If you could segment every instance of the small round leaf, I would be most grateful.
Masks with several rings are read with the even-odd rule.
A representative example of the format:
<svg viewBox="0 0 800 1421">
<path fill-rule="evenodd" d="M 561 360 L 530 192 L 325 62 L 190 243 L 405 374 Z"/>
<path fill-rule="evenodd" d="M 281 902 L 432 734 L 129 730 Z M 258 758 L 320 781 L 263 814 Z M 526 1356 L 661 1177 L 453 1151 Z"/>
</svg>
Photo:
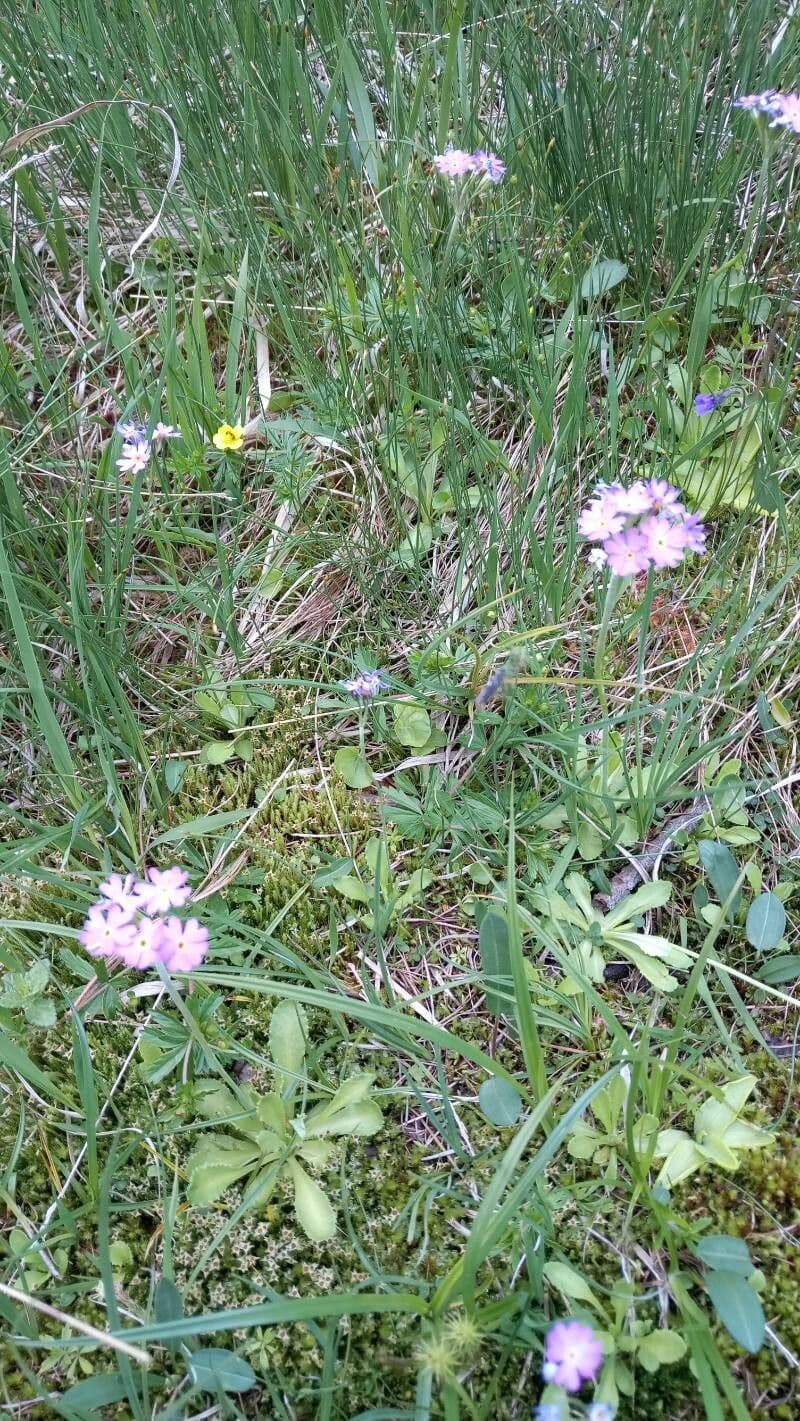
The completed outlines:
<svg viewBox="0 0 800 1421">
<path fill-rule="evenodd" d="M 512 1085 L 501 1077 L 490 1077 L 482 1083 L 479 1093 L 479 1105 L 487 1119 L 496 1126 L 505 1128 L 513 1125 L 519 1120 L 522 1104 L 520 1095 Z"/>
</svg>

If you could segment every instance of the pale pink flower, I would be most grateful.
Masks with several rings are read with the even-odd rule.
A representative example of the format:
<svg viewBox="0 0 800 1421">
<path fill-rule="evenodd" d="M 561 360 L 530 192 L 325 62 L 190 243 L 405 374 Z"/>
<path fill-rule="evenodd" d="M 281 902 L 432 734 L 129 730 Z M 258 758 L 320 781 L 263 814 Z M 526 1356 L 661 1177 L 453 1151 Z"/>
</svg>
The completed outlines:
<svg viewBox="0 0 800 1421">
<path fill-rule="evenodd" d="M 128 966 L 141 970 L 151 967 L 161 960 L 164 937 L 164 925 L 162 919 L 143 917 L 132 927 L 131 937 L 120 950 L 120 954 Z"/>
<path fill-rule="evenodd" d="M 477 149 L 472 156 L 474 169 L 486 175 L 492 183 L 497 184 L 501 182 L 507 170 L 506 166 L 496 154 Z"/>
<path fill-rule="evenodd" d="M 124 876 L 118 873 L 112 873 L 109 878 L 99 885 L 99 893 L 102 899 L 107 900 L 101 906 L 107 909 L 112 903 L 122 909 L 127 915 L 128 921 L 139 910 L 140 904 L 137 881 L 134 875 L 130 873 Z"/>
<path fill-rule="evenodd" d="M 152 916 L 165 913 L 171 909 L 184 906 L 191 896 L 191 889 L 188 884 L 188 872 L 176 866 L 163 870 L 152 867 L 147 870 L 146 879 L 139 884 L 138 897 L 140 910 Z"/>
<path fill-rule="evenodd" d="M 133 444 L 126 444 L 123 448 L 121 456 L 116 462 L 118 468 L 122 471 L 135 474 L 143 472 L 149 463 L 151 455 L 151 445 L 146 441 L 142 440 Z"/>
<path fill-rule="evenodd" d="M 685 512 L 681 500 L 680 491 L 663 479 L 652 478 L 644 482 L 645 490 L 650 500 L 650 505 L 654 512 L 664 511 L 670 514 L 677 514 Z"/>
<path fill-rule="evenodd" d="M 675 523 L 662 516 L 652 516 L 643 520 L 639 527 L 646 541 L 647 554 L 655 567 L 677 567 L 682 560 L 686 549 L 686 539 L 681 522 Z"/>
<path fill-rule="evenodd" d="M 209 931 L 195 919 L 191 918 L 184 922 L 175 916 L 170 916 L 163 922 L 162 959 L 171 971 L 190 971 L 201 964 L 209 948 Z"/>
<path fill-rule="evenodd" d="M 159 421 L 154 427 L 151 438 L 154 443 L 160 443 L 169 440 L 181 437 L 179 430 L 173 426 Z"/>
<path fill-rule="evenodd" d="M 699 514 L 686 514 L 682 521 L 682 529 L 686 551 L 701 554 L 705 552 L 707 535 L 705 527 Z"/>
<path fill-rule="evenodd" d="M 546 1380 L 571 1392 L 578 1392 L 585 1381 L 594 1381 L 603 1363 L 603 1345 L 590 1326 L 575 1320 L 558 1322 L 549 1331 L 546 1340 L 543 1374 Z"/>
<path fill-rule="evenodd" d="M 777 94 L 774 101 L 775 108 L 770 126 L 780 126 L 788 128 L 800 135 L 800 94 L 796 93 Z"/>
<path fill-rule="evenodd" d="M 578 529 L 581 534 L 593 541 L 604 541 L 611 536 L 621 532 L 624 526 L 624 517 L 611 500 L 612 495 L 608 494 L 589 503 L 579 516 Z"/>
<path fill-rule="evenodd" d="M 121 435 L 126 444 L 140 441 L 144 436 L 144 427 L 137 422 L 131 421 L 118 423 L 115 430 Z"/>
<path fill-rule="evenodd" d="M 652 500 L 643 481 L 636 481 L 627 488 L 618 485 L 609 490 L 608 496 L 617 512 L 632 516 L 636 516 L 650 511 L 652 507 Z"/>
<path fill-rule="evenodd" d="M 124 909 L 116 904 L 109 905 L 100 903 L 92 906 L 89 910 L 82 929 L 79 934 L 79 940 L 90 955 L 96 957 L 123 956 L 133 939 L 135 929 Z"/>
<path fill-rule="evenodd" d="M 465 151 L 447 147 L 443 153 L 434 157 L 433 162 L 434 166 L 441 175 L 454 178 L 464 176 L 475 171 L 476 167 L 474 156 Z"/>
<path fill-rule="evenodd" d="M 613 573 L 619 576 L 631 576 L 646 570 L 649 565 L 649 553 L 646 539 L 638 528 L 632 527 L 609 538 L 605 544 L 609 567 Z"/>
</svg>

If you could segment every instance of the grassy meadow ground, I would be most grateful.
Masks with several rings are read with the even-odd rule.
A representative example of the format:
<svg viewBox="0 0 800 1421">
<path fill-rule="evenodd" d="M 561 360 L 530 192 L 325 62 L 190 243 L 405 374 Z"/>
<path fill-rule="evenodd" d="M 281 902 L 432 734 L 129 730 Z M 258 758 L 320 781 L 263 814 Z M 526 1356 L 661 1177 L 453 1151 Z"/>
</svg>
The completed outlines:
<svg viewBox="0 0 800 1421">
<path fill-rule="evenodd" d="M 793 1421 L 800 1413 L 800 1148 L 797 1143 L 800 824 L 796 810 L 800 600 L 797 191 L 800 137 L 733 107 L 737 94 L 798 87 L 800 16 L 790 0 L 542 0 L 510 9 L 472 0 L 323 0 L 305 9 L 281 0 L 0 0 L 0 728 L 4 782 L 0 820 L 0 1413 L 11 1418 L 267 1418 L 284 1421 L 448 1421 L 619 1416 L 620 1421 Z M 173 864 L 186 869 L 212 947 L 202 966 L 181 976 L 88 957 L 77 936 L 103 878 Z M 673 482 L 708 527 L 708 553 L 624 582 L 590 566 L 577 517 L 598 483 L 654 477 Z M 599 1334 L 606 1358 L 598 1382 L 572 1397 L 542 1380 L 544 1338 L 556 1319 L 581 1319 Z M 442 177 L 431 161 L 448 146 L 495 151 L 508 167 L 502 182 Z M 122 421 L 176 426 L 143 470 L 120 469 Z M 358 703 L 341 682 L 380 667 L 379 695 Z M 244 426 L 242 447 L 218 450 L 212 437 L 223 423 Z M 695 414 L 695 395 L 733 390 L 712 414 Z"/>
</svg>

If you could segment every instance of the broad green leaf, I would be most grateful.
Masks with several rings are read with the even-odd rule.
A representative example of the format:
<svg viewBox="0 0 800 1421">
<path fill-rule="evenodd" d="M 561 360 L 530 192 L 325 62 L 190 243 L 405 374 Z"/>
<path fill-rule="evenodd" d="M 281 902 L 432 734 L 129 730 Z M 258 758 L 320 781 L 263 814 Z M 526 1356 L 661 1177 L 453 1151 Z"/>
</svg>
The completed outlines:
<svg viewBox="0 0 800 1421">
<path fill-rule="evenodd" d="M 694 1249 L 695 1254 L 705 1266 L 711 1269 L 722 1269 L 748 1278 L 753 1270 L 753 1265 L 746 1242 L 739 1237 L 726 1235 L 708 1235 L 697 1244 Z"/>
<path fill-rule="evenodd" d="M 344 747 L 338 750 L 334 758 L 334 768 L 350 789 L 367 789 L 373 782 L 374 776 L 365 755 L 355 747 Z"/>
<path fill-rule="evenodd" d="M 330 886 L 342 877 L 352 874 L 354 866 L 352 858 L 339 858 L 317 870 L 313 877 L 312 882 L 315 887 L 323 887 Z"/>
<path fill-rule="evenodd" d="M 747 938 L 753 947 L 760 951 L 771 951 L 782 939 L 786 924 L 786 912 L 783 904 L 777 896 L 770 892 L 764 892 L 755 899 L 748 910 L 745 929 Z"/>
<path fill-rule="evenodd" d="M 205 1137 L 192 1154 L 187 1164 L 188 1179 L 187 1198 L 190 1203 L 199 1205 L 214 1202 L 230 1187 L 250 1171 L 259 1159 L 259 1151 L 252 1143 L 221 1135 L 216 1134 Z"/>
<path fill-rule="evenodd" d="M 161 1276 L 156 1285 L 154 1299 L 154 1315 L 156 1322 L 161 1323 L 181 1319 L 184 1315 L 182 1294 L 173 1281 Z"/>
<path fill-rule="evenodd" d="M 616 259 L 602 259 L 593 263 L 582 279 L 580 292 L 582 299 L 587 300 L 595 298 L 614 288 L 628 277 L 628 267 L 622 262 Z"/>
<path fill-rule="evenodd" d="M 332 1238 L 336 1232 L 336 1223 L 334 1211 L 327 1197 L 321 1188 L 294 1159 L 287 1160 L 287 1169 L 293 1181 L 295 1210 L 299 1224 L 309 1239 L 315 1242 L 323 1242 Z"/>
<path fill-rule="evenodd" d="M 752 1353 L 758 1352 L 764 1343 L 766 1322 L 762 1305 L 757 1293 L 741 1275 L 728 1269 L 713 1270 L 706 1278 L 706 1289 L 718 1317 L 735 1341 L 746 1351 Z"/>
<path fill-rule="evenodd" d="M 371 901 L 370 895 L 364 884 L 356 876 L 346 875 L 335 880 L 332 885 L 335 891 L 351 901 L 369 905 Z"/>
<path fill-rule="evenodd" d="M 400 744 L 412 749 L 419 749 L 425 745 L 431 734 L 431 725 L 430 718 L 424 707 L 410 702 L 400 702 L 395 705 L 393 734 Z"/>
<path fill-rule="evenodd" d="M 362 1072 L 350 1077 L 340 1084 L 335 1093 L 331 1098 L 315 1108 L 307 1118 L 308 1121 L 330 1118 L 334 1114 L 353 1104 L 367 1099 L 374 1082 L 374 1075 L 369 1072 Z"/>
<path fill-rule="evenodd" d="M 128 1392 L 127 1380 L 116 1371 L 87 1377 L 71 1386 L 61 1395 L 61 1401 L 78 1415 L 94 1416 L 102 1408 L 126 1399 Z M 155 1383 L 155 1377 L 149 1377 Z"/>
<path fill-rule="evenodd" d="M 739 875 L 736 862 L 727 846 L 714 840 L 701 840 L 698 844 L 699 855 L 704 868 L 711 882 L 720 904 L 724 903 L 735 887 Z M 741 893 L 737 890 L 729 911 L 735 913 L 739 905 Z"/>
<path fill-rule="evenodd" d="M 599 1314 L 604 1315 L 605 1309 L 583 1276 L 568 1264 L 552 1259 L 544 1265 L 543 1273 L 549 1283 L 568 1298 L 590 1304 Z"/>
<path fill-rule="evenodd" d="M 511 961 L 507 921 L 499 911 L 490 908 L 482 920 L 479 933 L 479 942 L 482 973 L 485 980 L 485 997 L 487 1009 L 496 1015 L 501 1015 L 510 1009 L 511 1004 L 500 995 L 498 988 L 503 984 L 510 993 L 511 983 Z"/>
<path fill-rule="evenodd" d="M 778 954 L 767 961 L 759 970 L 757 974 L 759 980 L 769 985 L 779 985 L 783 983 L 796 980 L 800 975 L 800 954 Z"/>
<path fill-rule="evenodd" d="M 33 1025 L 45 1028 L 53 1026 L 56 1020 L 56 1007 L 53 1001 L 45 999 L 28 1002 L 24 1007 L 24 1013 L 27 1020 Z"/>
<path fill-rule="evenodd" d="M 212 1078 L 200 1078 L 195 1083 L 195 1109 L 203 1118 L 212 1120 L 227 1119 L 242 1113 L 242 1106 L 231 1090 L 220 1081 Z"/>
<path fill-rule="evenodd" d="M 302 1074 L 303 1070 L 308 1036 L 308 1024 L 306 1014 L 302 1006 L 296 1002 L 282 1001 L 274 1007 L 270 1021 L 269 1036 L 269 1047 L 272 1060 L 288 1078 L 287 1084 Z"/>
<path fill-rule="evenodd" d="M 243 1393 L 252 1389 L 256 1384 L 256 1376 L 249 1363 L 228 1349 L 218 1348 L 202 1348 L 192 1353 L 188 1363 L 188 1372 L 192 1382 L 206 1392 L 215 1393 L 221 1390 L 228 1393 Z"/>
<path fill-rule="evenodd" d="M 600 856 L 605 841 L 603 835 L 593 822 L 582 816 L 578 824 L 576 836 L 578 853 L 584 862 L 593 862 Z"/>
<path fill-rule="evenodd" d="M 40 995 L 46 988 L 50 980 L 51 970 L 50 961 L 42 960 L 33 964 L 24 974 L 23 978 L 25 991 L 32 996 Z"/>
<path fill-rule="evenodd" d="M 604 929 L 612 927 L 646 912 L 664 906 L 669 900 L 671 893 L 671 884 L 663 880 L 656 880 L 639 888 L 618 906 L 604 917 Z"/>
<path fill-rule="evenodd" d="M 647 1372 L 654 1373 L 661 1365 L 677 1363 L 686 1355 L 687 1344 L 677 1331 L 669 1329 L 659 1329 L 651 1332 L 639 1340 L 636 1356 L 638 1360 Z"/>
<path fill-rule="evenodd" d="M 483 1081 L 479 1091 L 479 1105 L 487 1119 L 496 1126 L 505 1128 L 516 1124 L 520 1117 L 522 1103 L 520 1095 L 512 1085 L 500 1077 L 491 1077 Z"/>
<path fill-rule="evenodd" d="M 227 740 L 218 740 L 207 742 L 201 750 L 200 763 L 216 766 L 224 764 L 237 753 L 236 741 L 232 739 Z"/>
<path fill-rule="evenodd" d="M 375 1101 L 353 1102 L 324 1119 L 306 1124 L 306 1137 L 311 1138 L 318 1135 L 340 1135 L 369 1136 L 377 1132 L 383 1126 L 383 1114 Z"/>
</svg>

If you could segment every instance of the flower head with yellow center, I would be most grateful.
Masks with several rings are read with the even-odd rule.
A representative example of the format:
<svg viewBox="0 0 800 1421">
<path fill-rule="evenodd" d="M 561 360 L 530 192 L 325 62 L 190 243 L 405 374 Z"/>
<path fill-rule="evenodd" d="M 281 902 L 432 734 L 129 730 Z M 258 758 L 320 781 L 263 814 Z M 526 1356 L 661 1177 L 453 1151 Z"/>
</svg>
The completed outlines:
<svg viewBox="0 0 800 1421">
<path fill-rule="evenodd" d="M 223 423 L 213 436 L 213 443 L 216 448 L 222 451 L 237 451 L 242 448 L 244 441 L 244 427 L 238 424 L 234 425 Z"/>
</svg>

